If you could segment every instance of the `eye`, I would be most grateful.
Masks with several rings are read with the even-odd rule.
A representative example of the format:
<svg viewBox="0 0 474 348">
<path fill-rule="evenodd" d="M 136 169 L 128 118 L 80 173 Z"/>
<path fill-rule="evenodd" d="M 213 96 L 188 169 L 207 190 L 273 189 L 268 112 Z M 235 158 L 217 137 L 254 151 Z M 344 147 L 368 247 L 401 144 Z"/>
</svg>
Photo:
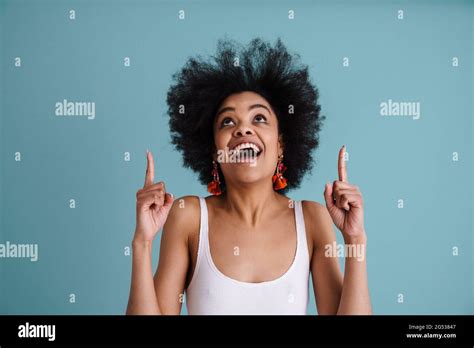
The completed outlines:
<svg viewBox="0 0 474 348">
<path fill-rule="evenodd" d="M 232 122 L 233 124 L 233 120 L 231 118 L 227 117 L 223 119 L 221 123 L 221 128 L 224 127 L 229 126 Z"/>
<path fill-rule="evenodd" d="M 267 119 L 264 115 L 260 114 L 257 114 L 254 118 L 254 120 L 258 122 L 259 123 L 268 121 L 267 120 Z"/>
</svg>

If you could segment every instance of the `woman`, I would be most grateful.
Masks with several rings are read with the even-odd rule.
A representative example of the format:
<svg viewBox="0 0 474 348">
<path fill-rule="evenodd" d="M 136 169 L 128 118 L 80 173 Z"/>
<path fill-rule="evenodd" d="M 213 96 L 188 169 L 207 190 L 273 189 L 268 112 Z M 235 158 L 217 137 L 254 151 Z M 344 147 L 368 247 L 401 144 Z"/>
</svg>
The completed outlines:
<svg viewBox="0 0 474 348">
<path fill-rule="evenodd" d="M 173 75 L 177 83 L 167 92 L 173 145 L 183 153 L 184 164 L 197 172 L 202 183 L 208 183 L 209 197 L 185 196 L 175 200 L 162 182 L 154 183 L 154 158 L 147 150 L 147 168 L 144 187 L 137 192 L 137 219 L 133 245 L 132 279 L 127 314 L 179 314 L 185 296 L 189 314 L 307 314 L 309 277 L 311 271 L 318 314 L 371 314 L 365 255 L 366 236 L 363 219 L 363 200 L 358 188 L 348 182 L 344 158 L 344 145 L 339 152 L 338 168 L 339 180 L 327 184 L 324 190 L 325 206 L 313 201 L 294 201 L 284 195 L 285 191 L 299 186 L 304 174 L 313 168 L 311 153 L 319 144 L 318 134 L 323 118 L 319 113 L 318 92 L 309 80 L 308 67 L 298 63 L 299 55 L 290 55 L 279 38 L 274 48 L 259 39 L 253 39 L 246 49 L 231 41 L 219 41 L 217 54 L 212 62 L 191 58 L 179 74 Z M 355 246 L 362 254 L 346 255 L 344 278 L 340 272 L 336 250 L 333 222 L 342 233 L 346 245 Z M 163 231 L 158 267 L 154 277 L 152 270 L 152 242 L 161 227 Z"/>
</svg>

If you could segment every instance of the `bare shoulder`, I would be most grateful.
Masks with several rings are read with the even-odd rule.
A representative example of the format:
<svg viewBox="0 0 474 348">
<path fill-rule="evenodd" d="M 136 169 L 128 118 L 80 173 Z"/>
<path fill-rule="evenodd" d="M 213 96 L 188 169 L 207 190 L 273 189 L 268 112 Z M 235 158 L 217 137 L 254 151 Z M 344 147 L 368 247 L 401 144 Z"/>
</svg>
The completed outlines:
<svg viewBox="0 0 474 348">
<path fill-rule="evenodd" d="M 168 216 L 163 230 L 172 230 L 184 235 L 186 238 L 197 229 L 199 228 L 200 218 L 200 213 L 199 196 L 186 195 L 175 199 Z"/>
<path fill-rule="evenodd" d="M 331 217 L 325 205 L 319 203 L 314 201 L 304 200 L 303 199 L 302 204 L 305 223 L 306 228 L 310 235 L 312 239 L 313 243 L 317 248 L 323 246 L 329 242 L 332 242 L 335 238 L 335 234 L 333 226 L 333 222 Z"/>
<path fill-rule="evenodd" d="M 311 225 L 315 225 L 327 223 L 328 221 L 333 222 L 326 207 L 320 203 L 315 201 L 304 200 L 302 201 L 303 213 L 305 218 L 305 222 L 307 220 L 311 221 Z"/>
</svg>

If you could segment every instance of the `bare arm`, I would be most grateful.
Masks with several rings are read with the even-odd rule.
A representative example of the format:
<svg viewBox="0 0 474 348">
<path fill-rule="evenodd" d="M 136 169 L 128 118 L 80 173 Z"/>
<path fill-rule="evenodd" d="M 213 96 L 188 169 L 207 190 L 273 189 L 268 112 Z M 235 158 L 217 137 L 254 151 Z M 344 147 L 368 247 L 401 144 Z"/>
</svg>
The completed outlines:
<svg viewBox="0 0 474 348">
<path fill-rule="evenodd" d="M 358 239 L 346 240 L 344 244 L 356 247 L 352 250 L 357 250 L 357 254 L 350 257 L 346 257 L 345 262 L 345 272 L 341 298 L 337 314 L 372 314 L 372 310 L 370 302 L 367 274 L 367 270 L 365 253 L 366 247 L 366 239 L 365 236 Z"/>
<path fill-rule="evenodd" d="M 152 271 L 152 243 L 133 242 L 132 282 L 130 299 L 126 314 L 160 314 L 165 315 L 172 314 L 176 315 L 180 314 L 187 272 L 190 262 L 187 239 L 188 234 L 199 222 L 198 211 L 192 197 L 184 197 L 174 201 L 163 229 L 161 240 L 159 260 L 155 276 Z"/>
<path fill-rule="evenodd" d="M 338 170 L 339 180 L 326 184 L 324 192 L 326 207 L 320 206 L 319 213 L 312 216 L 319 216 L 316 228 L 314 232 L 315 248 L 320 253 L 314 257 L 314 275 L 327 282 L 333 289 L 324 289 L 325 285 L 320 285 L 318 280 L 315 289 L 324 297 L 320 300 L 330 303 L 324 305 L 323 310 L 331 314 L 372 314 L 368 285 L 366 261 L 366 234 L 364 226 L 364 205 L 361 192 L 358 187 L 348 182 L 347 171 L 344 157 L 345 145 L 339 150 L 338 163 Z M 345 269 L 342 285 L 340 285 L 339 268 L 335 269 L 338 262 L 336 241 L 333 229 L 333 222 L 342 233 L 344 240 Z M 339 297 L 338 302 L 334 299 Z M 331 291 L 333 295 L 328 295 Z"/>
<path fill-rule="evenodd" d="M 305 201 L 303 203 L 306 227 L 310 234 L 313 246 L 313 252 L 310 265 L 312 274 L 313 286 L 318 314 L 323 315 L 334 315 L 337 313 L 342 291 L 343 277 L 339 267 L 339 262 L 337 257 L 334 258 L 325 256 L 325 245 L 332 245 L 336 240 L 336 236 L 332 226 L 332 221 L 327 212 L 325 207 L 315 202 Z"/>
<path fill-rule="evenodd" d="M 305 218 L 308 222 L 307 227 L 311 233 L 313 244 L 313 254 L 311 260 L 311 269 L 313 281 L 313 286 L 318 313 L 323 315 L 348 314 L 372 314 L 368 285 L 365 253 L 366 239 L 359 239 L 345 240 L 345 244 L 350 244 L 358 246 L 355 250 L 364 254 L 355 254 L 345 259 L 344 277 L 340 270 L 337 250 L 333 249 L 337 242 L 332 220 L 326 208 L 315 202 L 305 201 Z"/>
<path fill-rule="evenodd" d="M 189 230 L 195 226 L 190 222 L 192 209 L 192 203 L 189 209 L 180 209 L 180 204 L 182 200 L 174 201 L 172 195 L 166 193 L 164 183 L 153 184 L 154 172 L 153 156 L 148 152 L 147 157 L 148 162 L 144 188 L 137 191 L 137 224 L 132 244 L 132 271 L 130 293 L 126 314 L 179 314 L 181 305 L 172 294 L 183 289 L 189 261 L 187 249 L 187 237 Z M 154 238 L 161 228 L 163 228 L 160 257 L 157 273 L 154 280 L 152 269 L 152 246 Z"/>
<path fill-rule="evenodd" d="M 163 315 L 166 314 L 176 315 L 180 314 L 184 296 L 184 289 L 186 281 L 186 277 L 191 264 L 188 243 L 188 236 L 193 233 L 199 230 L 200 209 L 198 197 L 186 196 L 176 200 L 171 211 L 163 230 L 158 267 L 154 279 L 154 286 L 158 303 Z"/>
<path fill-rule="evenodd" d="M 152 242 L 132 242 L 132 273 L 131 286 L 128 305 L 126 312 L 127 315 L 138 314 L 153 314 L 157 315 L 161 313 L 157 300 L 153 283 L 152 266 Z"/>
</svg>

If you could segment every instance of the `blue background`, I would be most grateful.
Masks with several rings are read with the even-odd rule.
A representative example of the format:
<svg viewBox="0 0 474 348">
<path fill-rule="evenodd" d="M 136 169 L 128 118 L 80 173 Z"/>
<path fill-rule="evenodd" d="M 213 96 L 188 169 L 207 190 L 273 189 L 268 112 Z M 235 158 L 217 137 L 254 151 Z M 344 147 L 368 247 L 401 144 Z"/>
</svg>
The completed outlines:
<svg viewBox="0 0 474 348">
<path fill-rule="evenodd" d="M 135 193 L 143 184 L 147 148 L 154 152 L 156 167 L 156 181 L 163 180 L 174 195 L 207 195 L 206 188 L 198 183 L 195 173 L 183 168 L 180 156 L 169 143 L 165 97 L 173 75 L 190 56 L 214 54 L 217 40 L 226 36 L 247 44 L 255 36 L 273 42 L 280 36 L 290 51 L 300 53 L 320 91 L 322 112 L 327 118 L 321 134 L 321 144 L 314 156 L 318 164 L 299 189 L 288 194 L 293 198 L 323 202 L 324 182 L 337 180 L 337 154 L 341 144 L 347 144 L 349 181 L 359 186 L 364 196 L 368 251 L 369 284 L 374 314 L 473 314 L 473 210 L 472 199 L 473 1 L 336 1 L 0 1 L 1 58 L 1 160 L 0 243 L 39 243 L 39 260 L 0 258 L 0 314 L 124 314 L 130 287 L 131 256 L 124 254 L 124 248 L 130 245 L 135 225 Z M 380 116 L 380 103 L 388 100 L 421 102 L 421 119 Z M 55 116 L 55 103 L 63 100 L 96 102 L 96 118 Z M 154 270 L 158 259 L 160 234 L 154 246 Z M 308 314 L 316 313 L 312 289 Z M 68 19 L 70 9 L 76 10 L 76 20 Z M 177 19 L 180 9 L 185 10 L 186 20 Z M 14 67 L 14 57 L 21 57 L 21 67 Z M 452 67 L 452 57 L 459 57 L 459 67 Z M 75 209 L 68 208 L 70 198 L 77 200 Z M 295 10 L 295 19 L 288 20 L 288 10 Z M 124 57 L 131 58 L 131 67 L 124 67 Z M 351 59 L 348 68 L 343 66 L 343 56 Z M 453 152 L 459 152 L 459 162 L 452 161 Z M 404 209 L 397 208 L 398 199 L 404 199 Z M 76 303 L 69 303 L 70 293 L 76 294 Z M 21 152 L 22 162 L 15 161 L 15 152 Z M 124 161 L 124 152 L 131 153 L 131 161 Z M 398 10 L 404 10 L 404 20 L 398 19 Z M 453 247 L 459 247 L 459 256 L 453 256 Z M 405 302 L 397 302 L 401 292 Z"/>
</svg>

